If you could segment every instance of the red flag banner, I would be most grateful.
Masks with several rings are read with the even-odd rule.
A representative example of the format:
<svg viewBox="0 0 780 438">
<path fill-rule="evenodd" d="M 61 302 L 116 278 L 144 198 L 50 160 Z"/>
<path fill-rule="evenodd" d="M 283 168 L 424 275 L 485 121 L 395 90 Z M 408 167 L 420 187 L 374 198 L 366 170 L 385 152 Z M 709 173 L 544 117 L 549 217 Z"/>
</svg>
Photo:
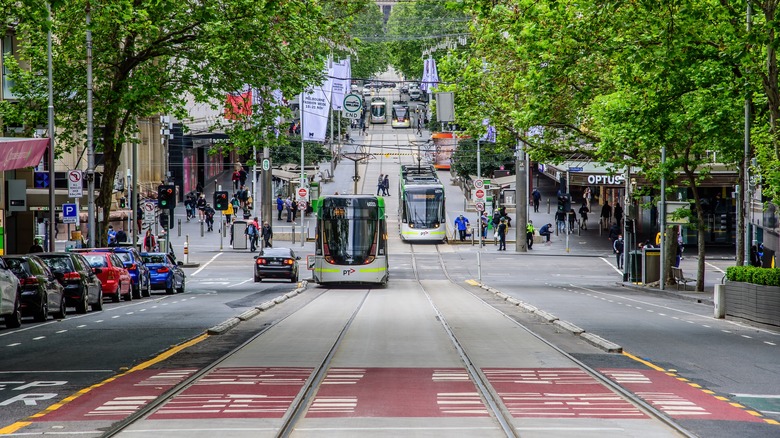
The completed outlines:
<svg viewBox="0 0 780 438">
<path fill-rule="evenodd" d="M 235 120 L 252 115 L 252 90 L 250 89 L 244 92 L 230 93 L 227 95 L 224 113 L 225 120 Z"/>
</svg>

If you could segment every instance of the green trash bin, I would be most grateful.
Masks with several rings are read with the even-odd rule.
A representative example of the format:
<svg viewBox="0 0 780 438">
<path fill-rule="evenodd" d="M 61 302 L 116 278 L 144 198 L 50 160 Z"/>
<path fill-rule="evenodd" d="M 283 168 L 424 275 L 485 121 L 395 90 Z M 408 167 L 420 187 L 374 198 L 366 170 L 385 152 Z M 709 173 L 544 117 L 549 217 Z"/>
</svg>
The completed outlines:
<svg viewBox="0 0 780 438">
<path fill-rule="evenodd" d="M 629 281 L 636 283 L 641 281 L 642 275 L 642 251 L 638 250 L 634 250 L 628 252 L 628 263 L 627 267 L 629 275 Z"/>
</svg>

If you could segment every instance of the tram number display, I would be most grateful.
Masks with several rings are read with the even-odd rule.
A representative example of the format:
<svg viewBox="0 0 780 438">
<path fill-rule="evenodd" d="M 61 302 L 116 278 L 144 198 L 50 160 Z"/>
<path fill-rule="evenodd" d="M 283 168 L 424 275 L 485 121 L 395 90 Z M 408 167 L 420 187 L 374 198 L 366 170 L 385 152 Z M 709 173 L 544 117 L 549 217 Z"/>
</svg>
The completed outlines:
<svg viewBox="0 0 780 438">
<path fill-rule="evenodd" d="M 332 218 L 343 219 L 347 217 L 346 210 L 345 208 L 337 207 L 336 207 L 331 210 L 331 216 Z"/>
</svg>

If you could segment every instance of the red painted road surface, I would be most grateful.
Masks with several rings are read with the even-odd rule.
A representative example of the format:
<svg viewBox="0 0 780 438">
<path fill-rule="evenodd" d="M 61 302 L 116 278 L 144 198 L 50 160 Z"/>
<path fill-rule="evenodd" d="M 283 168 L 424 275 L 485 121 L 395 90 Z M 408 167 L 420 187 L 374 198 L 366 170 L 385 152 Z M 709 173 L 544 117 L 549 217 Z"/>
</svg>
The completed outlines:
<svg viewBox="0 0 780 438">
<path fill-rule="evenodd" d="M 674 419 L 721 420 L 747 422 L 765 422 L 762 418 L 754 416 L 724 400 L 720 400 L 687 383 L 665 373 L 654 370 L 622 369 L 605 369 L 600 372 Z"/>
<path fill-rule="evenodd" d="M 60 421 L 109 420 L 115 421 L 124 419 L 171 388 L 184 380 L 198 370 L 192 369 L 148 370 L 134 372 L 120 376 L 113 380 L 84 394 L 57 410 L 50 412 L 42 417 L 34 419 L 37 422 Z"/>
</svg>

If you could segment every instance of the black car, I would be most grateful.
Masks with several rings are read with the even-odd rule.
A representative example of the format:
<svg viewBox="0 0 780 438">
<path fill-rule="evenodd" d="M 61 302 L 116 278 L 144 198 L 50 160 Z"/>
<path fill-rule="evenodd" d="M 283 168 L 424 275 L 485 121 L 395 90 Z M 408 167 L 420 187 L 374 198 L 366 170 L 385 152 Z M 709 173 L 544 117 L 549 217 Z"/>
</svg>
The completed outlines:
<svg viewBox="0 0 780 438">
<path fill-rule="evenodd" d="M 22 290 L 20 304 L 20 308 L 23 316 L 32 316 L 37 321 L 42 322 L 47 320 L 51 310 L 52 315 L 59 320 L 66 317 L 66 304 L 63 287 L 52 272 L 41 259 L 33 255 L 10 255 L 3 257 L 8 267 L 19 279 Z"/>
<path fill-rule="evenodd" d="M 150 275 L 148 268 L 145 265 L 141 256 L 138 250 L 132 247 L 123 246 L 125 247 L 97 248 L 89 250 L 92 252 L 113 252 L 121 258 L 125 267 L 129 272 L 132 282 L 132 297 L 139 300 L 142 296 L 147 297 L 151 296 Z"/>
<path fill-rule="evenodd" d="M 254 281 L 259 282 L 263 279 L 275 278 L 288 279 L 294 283 L 298 281 L 299 270 L 298 261 L 300 259 L 290 248 L 266 248 L 261 251 L 259 255 L 255 256 Z"/>
<path fill-rule="evenodd" d="M 88 262 L 81 254 L 68 252 L 53 252 L 36 254 L 60 280 L 64 287 L 67 306 L 75 306 L 77 313 L 83 314 L 87 312 L 89 306 L 94 311 L 102 310 L 103 304 L 102 285 L 95 272 Z"/>
</svg>

